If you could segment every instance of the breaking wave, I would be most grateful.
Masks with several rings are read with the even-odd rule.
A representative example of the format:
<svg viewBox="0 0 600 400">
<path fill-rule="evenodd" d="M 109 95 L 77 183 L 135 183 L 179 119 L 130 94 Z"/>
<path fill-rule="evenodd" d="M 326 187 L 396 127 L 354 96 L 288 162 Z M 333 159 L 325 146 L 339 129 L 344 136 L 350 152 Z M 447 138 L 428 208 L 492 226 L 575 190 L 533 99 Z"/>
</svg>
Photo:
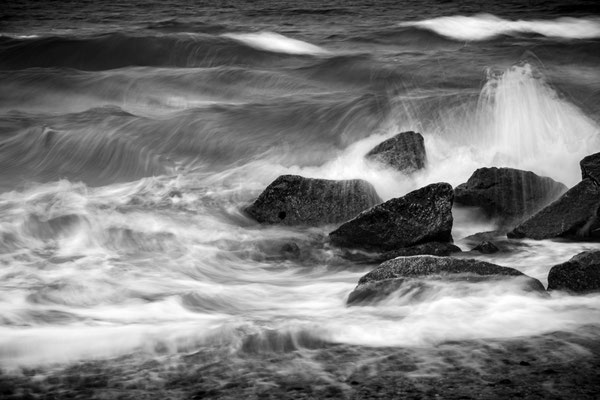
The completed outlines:
<svg viewBox="0 0 600 400">
<path fill-rule="evenodd" d="M 455 40 L 468 41 L 475 41 L 488 40 L 503 35 L 528 34 L 535 34 L 553 38 L 568 39 L 593 39 L 600 38 L 600 18 L 579 18 L 565 17 L 552 20 L 518 20 L 514 21 L 500 18 L 490 14 L 479 14 L 472 16 L 454 16 L 442 17 L 412 22 L 403 22 L 398 25 L 405 27 L 416 27 L 433 31 L 441 35 Z"/>
</svg>

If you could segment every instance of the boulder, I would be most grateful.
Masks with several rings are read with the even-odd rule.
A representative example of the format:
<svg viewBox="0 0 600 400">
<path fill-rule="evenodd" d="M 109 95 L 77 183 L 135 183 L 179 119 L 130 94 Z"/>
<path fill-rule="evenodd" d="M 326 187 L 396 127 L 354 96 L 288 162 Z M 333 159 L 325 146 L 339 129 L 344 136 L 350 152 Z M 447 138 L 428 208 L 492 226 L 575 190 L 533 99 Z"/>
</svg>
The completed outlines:
<svg viewBox="0 0 600 400">
<path fill-rule="evenodd" d="M 600 291 L 600 251 L 587 251 L 578 254 L 565 263 L 559 264 L 552 267 L 548 275 L 548 290 L 563 290 L 575 293 L 587 293 Z"/>
<path fill-rule="evenodd" d="M 332 244 L 341 247 L 355 248 L 379 252 L 395 250 L 427 242 L 452 242 L 451 232 L 453 221 L 452 213 L 453 193 L 452 187 L 447 183 L 435 183 L 411 192 L 400 198 L 395 198 L 371 208 L 363 212 L 355 218 L 343 224 L 329 235 Z"/>
<path fill-rule="evenodd" d="M 582 180 L 591 179 L 598 185 L 600 185 L 600 153 L 596 153 L 585 157 L 585 158 L 580 161 L 580 166 L 582 173 Z"/>
<path fill-rule="evenodd" d="M 258 222 L 266 224 L 303 225 L 315 226 L 333 223 L 338 223 L 350 220 L 364 210 L 376 205 L 382 201 L 371 184 L 363 180 L 337 180 L 314 179 L 293 175 L 283 175 L 274 180 L 245 211 Z"/>
<path fill-rule="evenodd" d="M 520 289 L 525 291 L 544 292 L 544 287 L 539 280 L 530 277 L 512 268 L 504 267 L 478 260 L 447 257 L 425 256 L 417 256 L 415 257 L 401 257 L 384 262 L 374 270 L 365 275 L 360 279 L 356 288 L 350 294 L 346 304 L 350 305 L 381 300 L 405 285 L 413 285 L 417 282 L 417 287 L 424 287 L 428 281 L 456 281 L 473 282 L 510 280 L 517 283 Z"/>
<path fill-rule="evenodd" d="M 580 237 L 586 237 L 591 236 L 596 224 L 598 211 L 600 207 L 600 188 L 590 179 L 585 179 L 569 190 L 557 200 L 526 220 L 508 233 L 508 238 L 530 238 L 539 240 L 552 238 L 573 236 Z"/>
<path fill-rule="evenodd" d="M 426 154 L 423 136 L 419 133 L 408 131 L 399 134 L 379 144 L 366 154 L 366 158 L 392 167 L 404 173 L 411 173 L 417 170 L 424 168 L 426 163 Z"/>
<path fill-rule="evenodd" d="M 489 217 L 498 218 L 500 223 L 505 225 L 520 221 L 525 218 L 532 215 L 567 191 L 566 186 L 547 177 L 541 177 L 532 172 L 509 168 L 493 168 L 480 168 L 475 171 L 466 183 L 459 185 L 455 190 L 455 202 L 461 205 L 481 207 Z"/>
</svg>

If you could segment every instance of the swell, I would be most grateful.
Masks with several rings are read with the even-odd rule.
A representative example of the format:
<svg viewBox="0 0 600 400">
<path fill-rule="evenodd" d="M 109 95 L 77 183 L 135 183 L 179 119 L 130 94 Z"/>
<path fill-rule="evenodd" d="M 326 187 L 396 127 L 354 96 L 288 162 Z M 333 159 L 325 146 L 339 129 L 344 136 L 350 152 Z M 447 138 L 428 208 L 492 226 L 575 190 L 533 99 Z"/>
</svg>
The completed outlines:
<svg viewBox="0 0 600 400">
<path fill-rule="evenodd" d="M 368 92 L 344 98 L 337 93 L 241 104 L 215 104 L 191 108 L 153 118 L 128 113 L 117 107 L 94 108 L 83 112 L 57 115 L 11 113 L 0 138 L 0 166 L 4 172 L 3 180 L 33 179 L 46 181 L 64 177 L 81 180 L 93 186 L 136 179 L 173 172 L 175 167 L 204 167 L 213 171 L 238 165 L 263 157 L 278 161 L 285 165 L 311 165 L 323 163 L 351 143 L 368 136 L 384 122 L 390 110 L 388 97 Z"/>
<path fill-rule="evenodd" d="M 307 55 L 293 55 L 266 50 L 248 45 L 242 41 L 220 36 L 201 34 L 169 34 L 145 36 L 139 36 L 121 33 L 80 38 L 76 37 L 48 37 L 25 39 L 6 37 L 0 37 L 0 69 L 20 69 L 36 67 L 53 67 L 74 68 L 84 70 L 102 70 L 133 66 L 184 67 L 212 67 L 225 65 L 238 66 L 284 65 L 298 63 L 298 57 L 306 57 Z"/>
</svg>

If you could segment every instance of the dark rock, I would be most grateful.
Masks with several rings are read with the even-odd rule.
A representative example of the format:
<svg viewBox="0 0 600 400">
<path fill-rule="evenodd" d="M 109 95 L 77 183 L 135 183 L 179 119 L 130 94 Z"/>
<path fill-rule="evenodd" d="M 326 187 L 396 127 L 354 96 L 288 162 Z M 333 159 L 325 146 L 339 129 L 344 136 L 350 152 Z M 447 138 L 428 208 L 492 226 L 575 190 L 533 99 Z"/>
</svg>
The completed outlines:
<svg viewBox="0 0 600 400">
<path fill-rule="evenodd" d="M 453 191 L 451 186 L 446 183 L 435 183 L 409 193 L 403 197 L 392 199 L 367 210 L 329 234 L 332 243 L 340 247 L 359 248 L 371 251 L 389 251 L 427 242 L 452 242 L 451 232 L 453 221 L 452 213 Z"/>
<path fill-rule="evenodd" d="M 591 179 L 598 185 L 600 185 L 600 153 L 596 153 L 586 157 L 580 161 L 580 165 L 582 173 L 582 179 Z"/>
<path fill-rule="evenodd" d="M 314 226 L 332 223 L 338 223 L 350 220 L 364 210 L 376 205 L 382 201 L 371 184 L 363 180 L 331 180 L 306 178 L 294 175 L 282 175 L 270 184 L 250 206 L 246 208 L 246 212 L 260 223 L 291 225 L 309 225 Z"/>
<path fill-rule="evenodd" d="M 520 251 L 531 246 L 530 244 L 522 241 L 518 241 L 507 238 L 507 232 L 504 230 L 496 230 L 494 231 L 480 232 L 461 239 L 461 243 L 463 243 L 467 246 L 473 248 L 473 250 L 483 242 L 492 242 L 499 250 L 501 252 L 507 253 Z"/>
<path fill-rule="evenodd" d="M 566 186 L 547 177 L 541 177 L 532 172 L 509 168 L 481 168 L 475 171 L 466 183 L 459 185 L 455 190 L 455 202 L 461 205 L 481 207 L 487 213 L 489 217 L 498 218 L 501 224 L 510 224 L 532 215 L 545 206 L 549 204 L 567 190 Z"/>
<path fill-rule="evenodd" d="M 424 144 L 424 140 L 421 134 L 411 131 L 407 131 L 399 134 L 381 143 L 372 149 L 365 157 L 372 160 L 388 165 L 402 172 L 409 173 L 424 168 L 426 163 L 426 153 Z"/>
<path fill-rule="evenodd" d="M 553 266 L 550 271 L 548 277 L 548 290 L 563 290 L 578 293 L 587 293 L 600 291 L 600 251 L 587 251 L 576 255 L 567 262 Z"/>
<path fill-rule="evenodd" d="M 484 254 L 492 254 L 497 252 L 500 250 L 494 243 L 487 241 L 483 241 L 475 247 L 474 246 L 473 251 L 478 251 Z"/>
<path fill-rule="evenodd" d="M 521 238 L 525 237 L 539 240 L 543 239 L 574 236 L 581 237 L 591 236 L 592 231 L 595 226 L 600 205 L 600 188 L 590 179 L 585 179 L 569 190 L 557 200 L 526 220 L 507 234 L 509 238 Z"/>
<path fill-rule="evenodd" d="M 300 247 L 295 243 L 289 242 L 291 243 L 286 243 L 281 247 L 281 251 L 282 255 L 288 258 L 297 258 L 300 256 L 301 252 Z"/>
<path fill-rule="evenodd" d="M 418 286 L 434 280 L 475 282 L 514 279 L 518 279 L 525 291 L 544 292 L 544 287 L 541 282 L 514 269 L 472 259 L 464 259 L 448 257 L 419 256 L 417 257 L 401 257 L 384 262 L 374 270 L 365 275 L 360 279 L 356 288 L 349 296 L 347 304 L 351 305 L 366 302 L 373 302 L 386 297 L 406 284 L 417 282 Z"/>
</svg>

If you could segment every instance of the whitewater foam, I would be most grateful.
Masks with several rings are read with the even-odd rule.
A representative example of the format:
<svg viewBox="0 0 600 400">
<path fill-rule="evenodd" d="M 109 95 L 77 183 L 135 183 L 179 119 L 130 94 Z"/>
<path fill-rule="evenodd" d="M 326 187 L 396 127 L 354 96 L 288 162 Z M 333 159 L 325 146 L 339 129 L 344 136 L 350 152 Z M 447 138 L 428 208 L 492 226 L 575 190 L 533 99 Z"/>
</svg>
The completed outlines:
<svg viewBox="0 0 600 400">
<path fill-rule="evenodd" d="M 552 20 L 519 20 L 513 21 L 500 18 L 490 14 L 480 14 L 472 16 L 452 16 L 435 18 L 412 22 L 403 22 L 398 25 L 405 27 L 416 27 L 429 30 L 449 38 L 464 41 L 477 41 L 491 39 L 498 36 L 518 33 L 537 34 L 549 37 L 565 39 L 591 39 L 600 37 L 600 18 L 577 18 L 565 17 Z"/>
<path fill-rule="evenodd" d="M 262 31 L 263 32 L 238 34 L 234 33 L 228 33 L 221 36 L 236 40 L 258 49 L 267 51 L 291 54 L 300 55 L 321 55 L 328 54 L 328 51 L 318 46 L 299 40 L 287 37 L 283 35 L 274 32 Z"/>
</svg>

